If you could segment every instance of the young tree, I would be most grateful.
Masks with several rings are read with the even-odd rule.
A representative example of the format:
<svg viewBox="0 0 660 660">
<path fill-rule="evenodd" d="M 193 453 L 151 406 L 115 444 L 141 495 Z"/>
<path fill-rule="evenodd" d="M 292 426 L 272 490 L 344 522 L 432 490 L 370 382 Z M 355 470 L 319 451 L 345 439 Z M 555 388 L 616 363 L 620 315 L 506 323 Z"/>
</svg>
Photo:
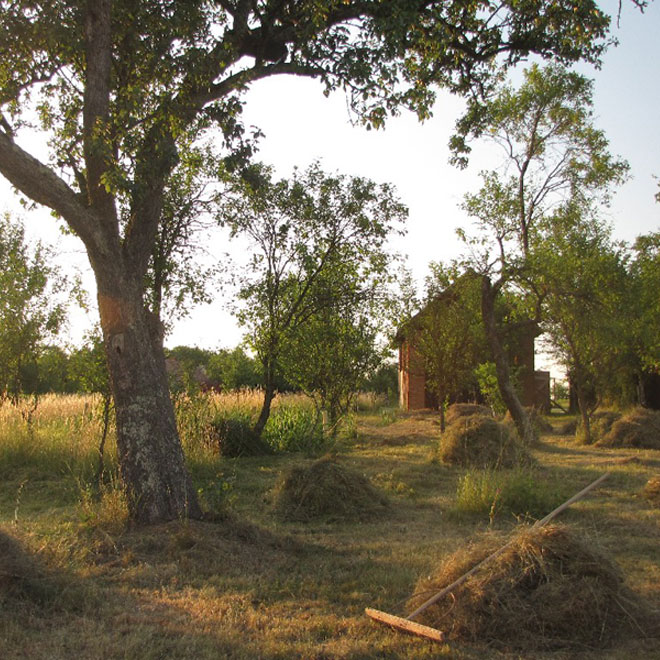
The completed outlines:
<svg viewBox="0 0 660 660">
<path fill-rule="evenodd" d="M 332 434 L 336 433 L 341 417 L 347 413 L 356 394 L 366 382 L 367 376 L 379 366 L 384 356 L 377 346 L 380 324 L 387 301 L 384 292 L 388 277 L 386 269 L 389 259 L 383 254 L 376 269 L 364 263 L 352 253 L 355 246 L 348 244 L 330 259 L 310 291 L 311 313 L 304 321 L 293 328 L 283 348 L 280 363 L 284 376 L 314 400 L 318 409 L 327 411 Z M 377 257 L 378 246 L 371 246 L 372 256 L 365 252 L 364 257 Z"/>
<path fill-rule="evenodd" d="M 538 322 L 544 292 L 537 285 L 529 268 L 529 259 L 540 222 L 568 199 L 573 206 L 583 207 L 597 201 L 607 201 L 609 187 L 625 178 L 627 164 L 609 155 L 604 134 L 593 126 L 592 82 L 580 75 L 550 64 L 542 69 L 535 65 L 525 71 L 524 83 L 516 90 L 503 84 L 490 101 L 481 107 L 473 104 L 470 113 L 479 117 L 470 127 L 459 122 L 458 138 L 452 142 L 457 163 L 468 148 L 463 138 L 481 136 L 501 146 L 505 154 L 505 165 L 511 174 L 503 175 L 498 172 L 483 173 L 484 185 L 477 194 L 466 196 L 464 207 L 475 220 L 480 233 L 467 241 L 474 251 L 468 265 L 481 277 L 483 322 L 495 365 L 502 397 L 522 438 L 530 441 L 533 435 L 532 427 L 511 382 L 501 327 L 497 323 L 495 309 L 498 298 L 507 288 L 516 287 L 527 294 L 530 304 L 528 324 Z"/>
<path fill-rule="evenodd" d="M 532 259 L 539 284 L 544 291 L 543 306 L 543 328 L 547 335 L 552 353 L 570 376 L 571 384 L 575 387 L 585 441 L 591 442 L 590 414 L 609 385 L 621 371 L 631 374 L 632 336 L 630 332 L 630 315 L 626 313 L 629 300 L 630 279 L 626 269 L 626 260 L 621 248 L 612 243 L 609 230 L 596 218 L 584 217 L 584 211 L 570 206 L 557 210 L 542 229 L 542 237 L 537 241 Z M 595 401 L 590 401 L 590 391 L 596 394 Z"/>
<path fill-rule="evenodd" d="M 134 520 L 152 522 L 201 513 L 184 462 L 167 387 L 160 320 L 145 308 L 145 278 L 162 218 L 165 190 L 178 161 L 180 145 L 189 145 L 207 129 L 220 128 L 227 154 L 234 166 L 245 153 L 244 130 L 240 122 L 241 96 L 253 82 L 273 75 L 290 74 L 317 77 L 327 90 L 347 89 L 354 110 L 366 125 L 382 126 L 387 116 L 406 106 L 426 118 L 434 99 L 434 84 L 460 94 L 483 93 L 494 73 L 515 64 L 532 52 L 566 61 L 597 60 L 605 47 L 609 19 L 592 0 L 526 0 L 494 6 L 484 1 L 368 2 L 361 0 L 302 2 L 291 0 L 191 0 L 187 2 L 108 0 L 33 2 L 10 0 L 0 6 L 0 172 L 26 197 L 53 210 L 84 243 L 97 283 L 99 309 L 116 409 L 119 463 Z M 50 136 L 48 165 L 38 160 L 21 145 L 22 130 L 33 126 L 35 116 Z"/>
<path fill-rule="evenodd" d="M 23 378 L 27 364 L 35 364 L 47 341 L 54 338 L 65 321 L 68 303 L 75 293 L 56 267 L 48 264 L 52 255 L 40 242 L 31 250 L 26 242 L 24 229 L 21 223 L 5 214 L 0 219 L 0 403 L 9 398 L 16 402 L 23 390 Z"/>
<path fill-rule="evenodd" d="M 414 333 L 416 350 L 423 358 L 428 385 L 437 398 L 440 414 L 441 433 L 445 431 L 445 408 L 447 400 L 467 390 L 474 380 L 474 371 L 484 353 L 485 339 L 479 311 L 480 292 L 478 279 L 466 274 L 461 275 L 453 269 L 445 269 L 439 264 L 432 264 L 432 272 L 426 283 L 427 290 L 425 308 L 416 318 Z"/>
<path fill-rule="evenodd" d="M 338 310 L 358 301 L 368 291 L 374 299 L 373 289 L 385 274 L 389 259 L 383 248 L 385 242 L 407 213 L 388 185 L 379 186 L 365 179 L 326 175 L 316 162 L 303 173 L 296 172 L 291 180 L 272 181 L 270 171 L 262 169 L 253 184 L 245 184 L 227 204 L 225 211 L 234 236 L 241 234 L 249 238 L 256 250 L 248 268 L 239 275 L 239 297 L 244 303 L 237 311 L 239 322 L 248 329 L 248 340 L 262 366 L 264 386 L 264 402 L 254 429 L 258 435 L 262 432 L 268 419 L 276 388 L 276 378 L 282 371 L 281 358 L 288 345 L 304 336 L 304 326 L 318 324 L 321 315 L 334 314 L 333 322 L 338 321 Z M 372 283 L 369 288 L 359 283 Z"/>
</svg>

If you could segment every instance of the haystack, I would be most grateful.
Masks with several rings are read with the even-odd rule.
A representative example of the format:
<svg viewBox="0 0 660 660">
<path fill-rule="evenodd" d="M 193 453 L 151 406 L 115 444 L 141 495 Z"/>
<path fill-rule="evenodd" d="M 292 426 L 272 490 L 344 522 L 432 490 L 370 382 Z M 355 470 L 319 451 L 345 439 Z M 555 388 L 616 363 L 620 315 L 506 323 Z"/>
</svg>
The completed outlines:
<svg viewBox="0 0 660 660">
<path fill-rule="evenodd" d="M 280 481 L 275 491 L 275 511 L 282 520 L 303 522 L 319 519 L 325 519 L 329 521 L 348 520 L 364 520 L 375 516 L 384 511 L 388 505 L 387 499 L 362 475 L 339 464 L 332 458 L 325 457 L 307 466 L 294 468 Z"/>
<path fill-rule="evenodd" d="M 556 525 L 522 529 L 504 552 L 477 572 L 451 594 L 427 609 L 417 620 L 445 632 L 449 639 L 477 642 L 490 642 L 502 647 L 535 650 L 589 646 L 603 648 L 626 634 L 650 634 L 651 620 L 642 601 L 626 587 L 621 571 L 613 562 L 565 526 Z M 474 546 L 468 552 L 460 551 L 447 559 L 434 574 L 419 581 L 409 607 L 411 611 L 436 592 L 451 583 L 503 544 L 491 538 Z"/>
<path fill-rule="evenodd" d="M 598 441 L 597 445 L 604 447 L 625 447 L 649 449 L 660 449 L 660 411 L 655 411 L 642 408 L 637 408 L 615 422 L 608 433 Z"/>
<path fill-rule="evenodd" d="M 447 407 L 445 418 L 446 425 L 450 425 L 460 418 L 476 415 L 479 415 L 487 417 L 492 416 L 490 408 L 486 406 L 474 403 L 455 403 Z"/>
<path fill-rule="evenodd" d="M 585 436 L 581 417 L 578 419 L 575 434 L 576 441 L 580 444 L 592 444 L 596 443 L 609 433 L 612 427 L 622 416 L 620 412 L 609 410 L 599 410 L 590 415 L 590 437 L 588 441 Z"/>
<path fill-rule="evenodd" d="M 660 476 L 655 476 L 649 479 L 643 490 L 643 496 L 649 500 L 654 506 L 660 508 Z"/>
<path fill-rule="evenodd" d="M 52 589 L 45 573 L 37 564 L 29 553 L 23 548 L 21 544 L 10 535 L 0 531 L 0 602 L 10 599 L 42 604 L 49 600 L 52 595 Z"/>
<path fill-rule="evenodd" d="M 449 425 L 439 441 L 438 456 L 445 463 L 466 467 L 487 468 L 507 468 L 532 463 L 532 458 L 509 426 L 498 422 L 491 417 L 474 415 L 457 419 L 453 424 Z"/>
</svg>

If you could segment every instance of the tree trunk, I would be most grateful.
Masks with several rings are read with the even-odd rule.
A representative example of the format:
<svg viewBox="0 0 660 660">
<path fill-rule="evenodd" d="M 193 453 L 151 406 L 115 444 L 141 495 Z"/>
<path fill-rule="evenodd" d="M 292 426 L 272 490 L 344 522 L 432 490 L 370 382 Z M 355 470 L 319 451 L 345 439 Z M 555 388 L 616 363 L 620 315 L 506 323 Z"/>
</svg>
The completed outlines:
<svg viewBox="0 0 660 660">
<path fill-rule="evenodd" d="M 267 361 L 264 365 L 264 398 L 260 414 L 253 428 L 253 432 L 260 438 L 270 415 L 271 410 L 271 406 L 276 394 L 275 385 L 275 373 L 272 361 Z"/>
<path fill-rule="evenodd" d="M 189 474 L 186 469 L 183 452 L 176 426 L 173 407 L 168 389 L 160 324 L 143 306 L 141 286 L 126 279 L 101 274 L 97 271 L 99 290 L 98 300 L 116 416 L 118 457 L 121 479 L 127 493 L 131 518 L 139 523 L 151 523 L 189 517 L 198 518 L 201 513 Z"/>
<path fill-rule="evenodd" d="M 591 436 L 589 408 L 587 402 L 584 389 L 581 382 L 576 382 L 576 390 L 578 406 L 582 421 L 583 437 L 584 444 L 590 444 L 592 440 Z"/>
<path fill-rule="evenodd" d="M 535 439 L 534 432 L 528 415 L 522 405 L 511 381 L 508 358 L 502 344 L 498 330 L 495 314 L 495 302 L 498 289 L 492 285 L 490 278 L 484 274 L 482 278 L 482 294 L 481 299 L 482 317 L 487 338 L 495 365 L 498 384 L 502 398 L 513 420 L 521 440 L 527 444 L 532 444 Z"/>
</svg>

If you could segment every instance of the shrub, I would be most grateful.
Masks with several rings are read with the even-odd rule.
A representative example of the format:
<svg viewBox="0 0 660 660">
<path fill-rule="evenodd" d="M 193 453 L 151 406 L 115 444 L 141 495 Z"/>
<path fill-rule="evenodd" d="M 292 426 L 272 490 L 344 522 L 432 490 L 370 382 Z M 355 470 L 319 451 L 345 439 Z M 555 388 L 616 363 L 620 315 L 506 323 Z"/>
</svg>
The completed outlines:
<svg viewBox="0 0 660 660">
<path fill-rule="evenodd" d="M 613 423 L 608 433 L 598 441 L 598 446 L 611 447 L 627 447 L 651 449 L 660 449 L 660 411 L 655 411 L 642 408 L 637 408 Z"/>
<path fill-rule="evenodd" d="M 370 518 L 387 508 L 387 500 L 363 475 L 342 466 L 331 458 L 325 457 L 307 466 L 294 468 L 285 475 L 275 489 L 275 512 L 281 519 L 289 521 L 308 521 L 320 518 L 331 520 L 362 520 Z"/>
<path fill-rule="evenodd" d="M 498 516 L 509 514 L 516 516 L 529 516 L 540 519 L 563 502 L 563 494 L 552 490 L 548 484 L 539 479 L 539 475 L 527 469 L 518 468 L 510 471 L 478 470 L 470 470 L 459 480 L 456 498 L 456 507 L 458 511 L 473 514 L 488 515 L 491 521 Z"/>
<path fill-rule="evenodd" d="M 445 598 L 427 609 L 417 620 L 446 632 L 449 638 L 474 642 L 486 640 L 501 647 L 534 650 L 561 648 L 605 647 L 625 634 L 638 636 L 655 632 L 648 610 L 639 598 L 625 586 L 622 573 L 615 563 L 565 526 L 553 526 L 524 528 L 517 533 L 505 550 Z M 420 579 L 415 589 L 420 595 L 412 598 L 409 607 L 416 608 L 432 593 L 440 591 L 504 544 L 490 537 L 467 551 L 461 550 L 445 560 L 431 576 Z"/>
<path fill-rule="evenodd" d="M 264 439 L 274 452 L 296 452 L 301 451 L 313 454 L 320 451 L 324 446 L 325 442 L 321 421 L 311 407 L 297 406 L 281 406 L 272 412 L 264 430 Z"/>
<path fill-rule="evenodd" d="M 252 419 L 248 416 L 228 416 L 224 414 L 218 414 L 212 424 L 219 452 L 222 456 L 229 457 L 254 456 L 272 453 L 272 448 L 264 439 L 259 437 L 253 430 Z"/>
<path fill-rule="evenodd" d="M 531 456 L 508 426 L 497 422 L 494 418 L 477 415 L 468 417 L 460 418 L 448 427 L 441 437 L 438 452 L 439 457 L 443 462 L 464 467 L 489 468 L 505 468 L 532 463 Z"/>
</svg>

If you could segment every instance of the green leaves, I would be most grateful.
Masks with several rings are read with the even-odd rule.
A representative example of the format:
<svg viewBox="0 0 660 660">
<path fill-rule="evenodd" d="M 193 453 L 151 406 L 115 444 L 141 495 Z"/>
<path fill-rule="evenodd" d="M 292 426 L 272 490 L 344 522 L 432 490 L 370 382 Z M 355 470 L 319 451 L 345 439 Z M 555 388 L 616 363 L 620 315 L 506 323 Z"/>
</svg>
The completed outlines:
<svg viewBox="0 0 660 660">
<path fill-rule="evenodd" d="M 21 382 L 22 368 L 26 363 L 35 361 L 46 341 L 55 336 L 65 321 L 68 301 L 62 294 L 71 296 L 71 288 L 56 268 L 48 264 L 51 254 L 40 244 L 33 251 L 27 246 L 22 225 L 5 214 L 0 219 L 0 402 L 7 397 L 17 398 L 22 391 Z"/>
</svg>

